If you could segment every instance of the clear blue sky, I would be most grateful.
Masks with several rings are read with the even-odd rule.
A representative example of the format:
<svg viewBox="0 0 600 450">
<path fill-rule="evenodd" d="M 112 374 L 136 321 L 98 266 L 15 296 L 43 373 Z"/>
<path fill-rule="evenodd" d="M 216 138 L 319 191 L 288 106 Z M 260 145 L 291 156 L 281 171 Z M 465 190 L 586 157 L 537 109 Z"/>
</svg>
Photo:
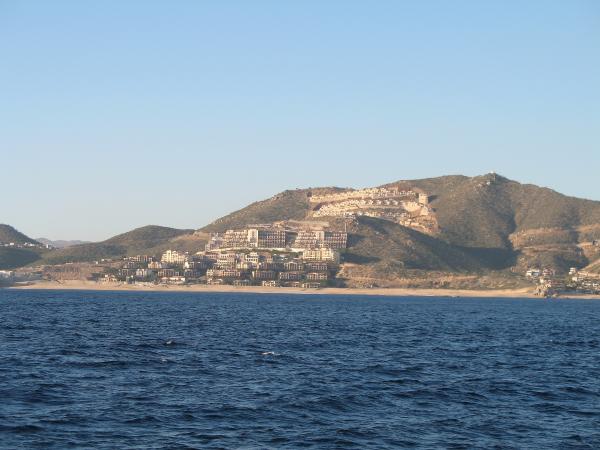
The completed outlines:
<svg viewBox="0 0 600 450">
<path fill-rule="evenodd" d="M 0 0 L 0 185 L 2 196 L 0 220 L 34 237 L 99 240 L 147 223 L 195 229 L 230 211 L 288 188 L 330 185 L 362 187 L 398 180 L 453 174 L 475 175 L 495 171 L 516 180 L 552 187 L 567 194 L 600 200 L 600 4 L 597 0 L 541 1 L 250 1 L 54 1 Z"/>
</svg>

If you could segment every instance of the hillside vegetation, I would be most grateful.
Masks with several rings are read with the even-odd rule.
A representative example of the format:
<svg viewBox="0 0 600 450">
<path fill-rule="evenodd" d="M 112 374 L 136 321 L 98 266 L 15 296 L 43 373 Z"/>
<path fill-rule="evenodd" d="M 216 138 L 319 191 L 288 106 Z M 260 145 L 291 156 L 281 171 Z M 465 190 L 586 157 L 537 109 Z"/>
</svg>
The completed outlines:
<svg viewBox="0 0 600 450">
<path fill-rule="evenodd" d="M 0 247 L 0 270 L 9 270 L 25 266 L 34 262 L 40 259 L 41 250 L 35 249 L 27 249 L 4 247 Z"/>
<path fill-rule="evenodd" d="M 255 202 L 244 208 L 225 216 L 202 228 L 201 231 L 206 232 L 223 232 L 229 229 L 243 228 L 250 224 L 270 223 L 278 221 L 289 220 L 303 220 L 307 218 L 310 208 L 309 199 L 309 195 L 314 194 L 322 194 L 336 192 L 346 190 L 341 188 L 314 188 L 308 189 L 287 190 L 266 200 Z"/>
<path fill-rule="evenodd" d="M 26 245 L 40 245 L 40 243 L 20 232 L 10 225 L 4 224 L 0 224 L 0 244 L 7 244 L 13 243 L 16 247 L 8 247 L 0 245 L 0 270 L 8 270 L 18 268 L 32 263 L 40 258 L 41 254 L 46 252 L 45 248 L 37 247 L 30 247 L 20 248 L 17 246 Z"/>
<path fill-rule="evenodd" d="M 126 256 L 133 256 L 139 254 L 158 255 L 168 248 L 182 250 L 197 251 L 203 246 L 203 241 L 199 239 L 193 239 L 193 230 L 183 230 L 157 226 L 146 226 L 113 237 L 103 242 L 83 244 L 55 250 L 44 255 L 39 262 L 43 264 L 60 264 L 68 262 L 86 262 L 104 259 L 117 259 Z M 191 241 L 179 239 L 184 236 L 189 236 Z"/>
<path fill-rule="evenodd" d="M 15 228 L 9 225 L 5 224 L 0 224 L 0 243 L 5 243 L 26 244 L 39 244 L 38 242 L 15 229 Z"/>
</svg>

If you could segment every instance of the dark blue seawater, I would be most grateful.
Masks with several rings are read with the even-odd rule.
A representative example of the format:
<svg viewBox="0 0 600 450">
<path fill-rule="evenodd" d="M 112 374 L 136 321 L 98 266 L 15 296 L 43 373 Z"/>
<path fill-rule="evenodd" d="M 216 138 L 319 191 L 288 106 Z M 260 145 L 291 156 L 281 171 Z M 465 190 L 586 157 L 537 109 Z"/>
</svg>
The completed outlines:
<svg viewBox="0 0 600 450">
<path fill-rule="evenodd" d="M 325 296 L 47 291 L 0 291 L 0 447 L 4 449 L 54 449 L 323 448 L 529 448 L 600 449 L 600 302 L 583 300 L 431 299 Z"/>
</svg>

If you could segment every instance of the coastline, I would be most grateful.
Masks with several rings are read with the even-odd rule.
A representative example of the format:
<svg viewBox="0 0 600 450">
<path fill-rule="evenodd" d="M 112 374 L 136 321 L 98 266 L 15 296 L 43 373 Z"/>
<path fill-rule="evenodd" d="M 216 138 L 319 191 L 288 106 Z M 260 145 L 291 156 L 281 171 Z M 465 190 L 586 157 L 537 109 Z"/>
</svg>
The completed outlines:
<svg viewBox="0 0 600 450">
<path fill-rule="evenodd" d="M 273 294 L 329 295 L 385 296 L 404 297 L 445 297 L 468 298 L 541 298 L 534 295 L 533 288 L 496 290 L 439 289 L 413 288 L 334 288 L 312 289 L 276 287 L 248 286 L 241 287 L 225 285 L 135 285 L 118 283 L 110 284 L 87 281 L 72 280 L 63 282 L 45 281 L 8 287 L 7 289 L 28 290 L 79 290 L 102 291 L 158 292 L 209 293 L 240 293 Z M 600 295 L 580 295 L 560 296 L 561 299 L 573 298 L 578 299 L 600 299 Z"/>
</svg>

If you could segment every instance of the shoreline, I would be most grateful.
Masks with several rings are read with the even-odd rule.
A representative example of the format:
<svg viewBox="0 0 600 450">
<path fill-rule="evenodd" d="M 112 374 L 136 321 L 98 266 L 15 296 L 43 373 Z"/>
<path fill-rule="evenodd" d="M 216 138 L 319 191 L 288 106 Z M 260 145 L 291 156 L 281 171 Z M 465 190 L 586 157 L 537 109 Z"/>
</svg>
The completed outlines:
<svg viewBox="0 0 600 450">
<path fill-rule="evenodd" d="M 241 287 L 226 285 L 134 285 L 119 283 L 109 284 L 90 281 L 80 281 L 74 280 L 61 282 L 45 281 L 28 284 L 7 287 L 6 289 L 26 290 L 77 290 L 100 291 L 157 292 L 210 293 L 240 293 L 273 294 L 324 295 L 382 296 L 391 297 L 423 297 L 482 298 L 519 298 L 544 299 L 535 295 L 532 288 L 493 290 L 443 289 L 419 288 L 330 288 L 314 289 L 275 287 L 249 286 Z M 567 296 L 560 296 L 559 299 L 600 299 L 600 295 L 575 294 Z"/>
</svg>

